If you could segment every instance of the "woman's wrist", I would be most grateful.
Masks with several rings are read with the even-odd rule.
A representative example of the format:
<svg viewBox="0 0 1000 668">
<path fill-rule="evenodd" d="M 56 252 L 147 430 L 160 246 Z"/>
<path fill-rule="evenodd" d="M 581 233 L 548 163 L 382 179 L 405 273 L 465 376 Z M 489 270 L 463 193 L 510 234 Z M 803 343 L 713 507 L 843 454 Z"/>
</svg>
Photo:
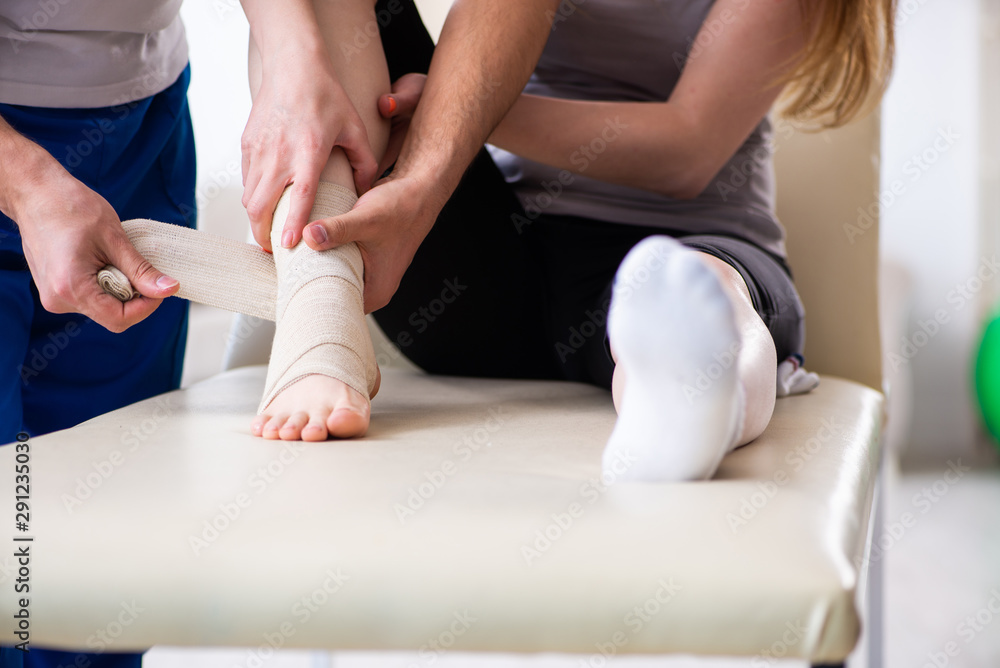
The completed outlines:
<svg viewBox="0 0 1000 668">
<path fill-rule="evenodd" d="M 265 81 L 275 78 L 283 80 L 300 75 L 307 80 L 314 77 L 316 72 L 332 71 L 332 64 L 328 50 L 320 35 L 307 35 L 294 41 L 282 40 L 269 50 L 260 44 L 261 58 L 261 74 Z"/>
</svg>

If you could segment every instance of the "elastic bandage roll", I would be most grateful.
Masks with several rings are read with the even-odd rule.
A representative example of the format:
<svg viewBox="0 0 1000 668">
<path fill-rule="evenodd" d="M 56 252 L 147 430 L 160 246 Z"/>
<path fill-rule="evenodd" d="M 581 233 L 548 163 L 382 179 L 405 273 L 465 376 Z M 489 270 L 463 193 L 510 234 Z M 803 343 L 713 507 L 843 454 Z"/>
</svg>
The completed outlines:
<svg viewBox="0 0 1000 668">
<path fill-rule="evenodd" d="M 268 320 L 275 321 L 276 280 L 274 259 L 258 246 L 176 225 L 144 219 L 122 221 L 123 229 L 138 252 L 158 270 L 179 281 L 178 297 L 211 306 Z M 105 292 L 125 303 L 139 294 L 118 268 L 108 265 L 98 272 L 97 280 Z"/>
<path fill-rule="evenodd" d="M 363 263 L 358 246 L 354 242 L 318 253 L 301 242 L 291 249 L 282 248 L 280 240 L 289 209 L 290 191 L 286 189 L 276 208 L 272 223 L 271 238 L 277 277 L 276 328 L 263 399 L 258 412 L 264 411 L 276 395 L 305 377 L 316 374 L 338 379 L 367 398 L 371 395 L 377 380 L 377 366 L 371 341 L 364 318 L 363 297 Z M 353 192 L 335 184 L 321 182 L 308 221 L 344 214 L 352 208 L 357 199 Z"/>
</svg>

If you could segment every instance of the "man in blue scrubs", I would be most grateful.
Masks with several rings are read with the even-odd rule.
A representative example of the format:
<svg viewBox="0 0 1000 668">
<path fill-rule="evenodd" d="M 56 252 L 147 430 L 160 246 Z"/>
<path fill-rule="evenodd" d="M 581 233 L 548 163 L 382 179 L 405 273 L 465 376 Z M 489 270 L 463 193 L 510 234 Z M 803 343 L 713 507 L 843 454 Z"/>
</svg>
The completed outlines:
<svg viewBox="0 0 1000 668">
<path fill-rule="evenodd" d="M 195 227 L 195 147 L 186 94 L 190 79 L 185 31 L 179 15 L 181 0 L 5 0 L 0 7 L 0 330 L 0 445 L 11 443 L 22 433 L 33 436 L 65 428 L 114 409 L 179 387 L 187 332 L 188 303 L 172 297 L 178 282 L 154 269 L 132 247 L 120 226 L 120 219 L 146 218 Z M 252 31 L 270 71 L 282 73 L 270 85 L 273 94 L 254 107 L 245 138 L 244 175 L 251 164 L 262 177 L 257 196 L 266 198 L 260 210 L 271 210 L 284 187 L 293 182 L 304 191 L 315 191 L 319 170 L 336 144 L 351 156 L 360 188 L 370 185 L 376 166 L 362 123 L 353 107 L 320 102 L 345 98 L 329 68 L 310 60 L 319 51 L 306 49 L 306 27 L 316 24 L 309 0 L 243 0 Z M 30 653 L 0 646 L 0 667 L 121 668 L 141 665 L 140 654 L 58 652 L 32 647 Z M 124 304 L 100 291 L 95 274 L 107 263 L 119 267 L 143 296 Z M 305 193 L 293 202 L 304 218 L 312 203 Z"/>
</svg>

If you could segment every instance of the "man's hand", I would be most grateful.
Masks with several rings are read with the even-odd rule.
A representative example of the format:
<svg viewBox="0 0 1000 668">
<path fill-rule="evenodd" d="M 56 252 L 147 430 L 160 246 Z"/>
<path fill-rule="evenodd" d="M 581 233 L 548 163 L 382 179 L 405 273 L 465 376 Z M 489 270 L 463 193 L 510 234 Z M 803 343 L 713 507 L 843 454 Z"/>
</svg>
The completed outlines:
<svg viewBox="0 0 1000 668">
<path fill-rule="evenodd" d="M 398 287 L 419 246 L 433 225 L 450 193 L 434 186 L 433 179 L 393 175 L 380 182 L 360 198 L 351 211 L 341 216 L 314 221 L 305 230 L 303 237 L 308 246 L 316 250 L 325 250 L 353 241 L 357 242 L 365 267 L 364 307 L 367 314 L 386 305 Z"/>
<path fill-rule="evenodd" d="M 53 313 L 82 313 L 113 332 L 121 332 L 150 315 L 164 299 L 178 290 L 178 281 L 159 272 L 135 250 L 122 228 L 119 217 L 105 199 L 74 178 L 47 155 L 38 172 L 32 174 L 31 187 L 23 187 L 6 198 L 9 215 L 18 225 L 22 237 L 24 253 L 44 308 Z M 141 296 L 124 303 L 105 293 L 97 282 L 97 273 L 109 263 L 122 271 Z"/>
<path fill-rule="evenodd" d="M 433 180 L 409 176 L 391 175 L 361 197 L 350 212 L 341 216 L 315 221 L 304 230 L 303 239 L 314 250 L 325 250 L 353 241 L 358 243 L 365 267 L 365 287 L 364 298 L 365 312 L 369 313 L 385 306 L 397 289 L 420 244 L 433 225 L 449 194 L 443 190 L 434 197 L 431 191 Z M 377 103 L 380 115 L 393 121 L 387 150 L 378 168 L 380 174 L 394 164 L 400 152 L 412 117 L 422 94 L 426 75 L 414 73 L 403 76 L 393 84 L 391 94 L 381 96 Z"/>
<path fill-rule="evenodd" d="M 303 64 L 300 57 L 291 63 L 269 62 L 263 67 L 262 78 L 242 140 L 244 193 L 243 203 L 247 210 L 255 239 L 265 250 L 271 250 L 270 231 L 274 208 L 286 186 L 293 184 L 291 206 L 281 239 L 283 247 L 291 247 L 298 243 L 313 203 L 321 172 L 336 145 L 344 150 L 352 166 L 358 191 L 363 192 L 370 188 L 376 176 L 376 163 L 364 124 L 333 72 L 328 57 L 315 57 L 308 66 Z"/>
</svg>

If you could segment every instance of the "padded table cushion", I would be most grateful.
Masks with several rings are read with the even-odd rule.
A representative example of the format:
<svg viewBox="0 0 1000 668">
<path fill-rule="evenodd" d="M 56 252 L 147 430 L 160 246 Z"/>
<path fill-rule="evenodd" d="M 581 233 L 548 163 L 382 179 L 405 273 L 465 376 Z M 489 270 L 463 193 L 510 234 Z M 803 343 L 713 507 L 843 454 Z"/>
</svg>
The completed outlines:
<svg viewBox="0 0 1000 668">
<path fill-rule="evenodd" d="M 264 368 L 229 371 L 190 388 L 132 405 L 65 431 L 31 439 L 31 641 L 34 646 L 120 650 L 146 648 L 155 644 L 406 649 L 676 653 L 753 656 L 775 651 L 820 662 L 841 660 L 852 650 L 859 633 L 856 593 L 876 470 L 882 396 L 858 384 L 829 377 L 811 394 L 779 400 L 773 421 L 760 440 L 727 456 L 714 481 L 682 484 L 601 483 L 600 454 L 616 418 L 607 392 L 579 384 L 442 378 L 395 370 L 386 371 L 368 438 L 313 444 L 270 442 L 250 437 L 248 427 L 262 389 Z M 13 447 L 1 447 L 0 518 L 13 531 Z M 10 570 L 0 588 L 0 640 L 11 643 L 14 600 Z"/>
</svg>

